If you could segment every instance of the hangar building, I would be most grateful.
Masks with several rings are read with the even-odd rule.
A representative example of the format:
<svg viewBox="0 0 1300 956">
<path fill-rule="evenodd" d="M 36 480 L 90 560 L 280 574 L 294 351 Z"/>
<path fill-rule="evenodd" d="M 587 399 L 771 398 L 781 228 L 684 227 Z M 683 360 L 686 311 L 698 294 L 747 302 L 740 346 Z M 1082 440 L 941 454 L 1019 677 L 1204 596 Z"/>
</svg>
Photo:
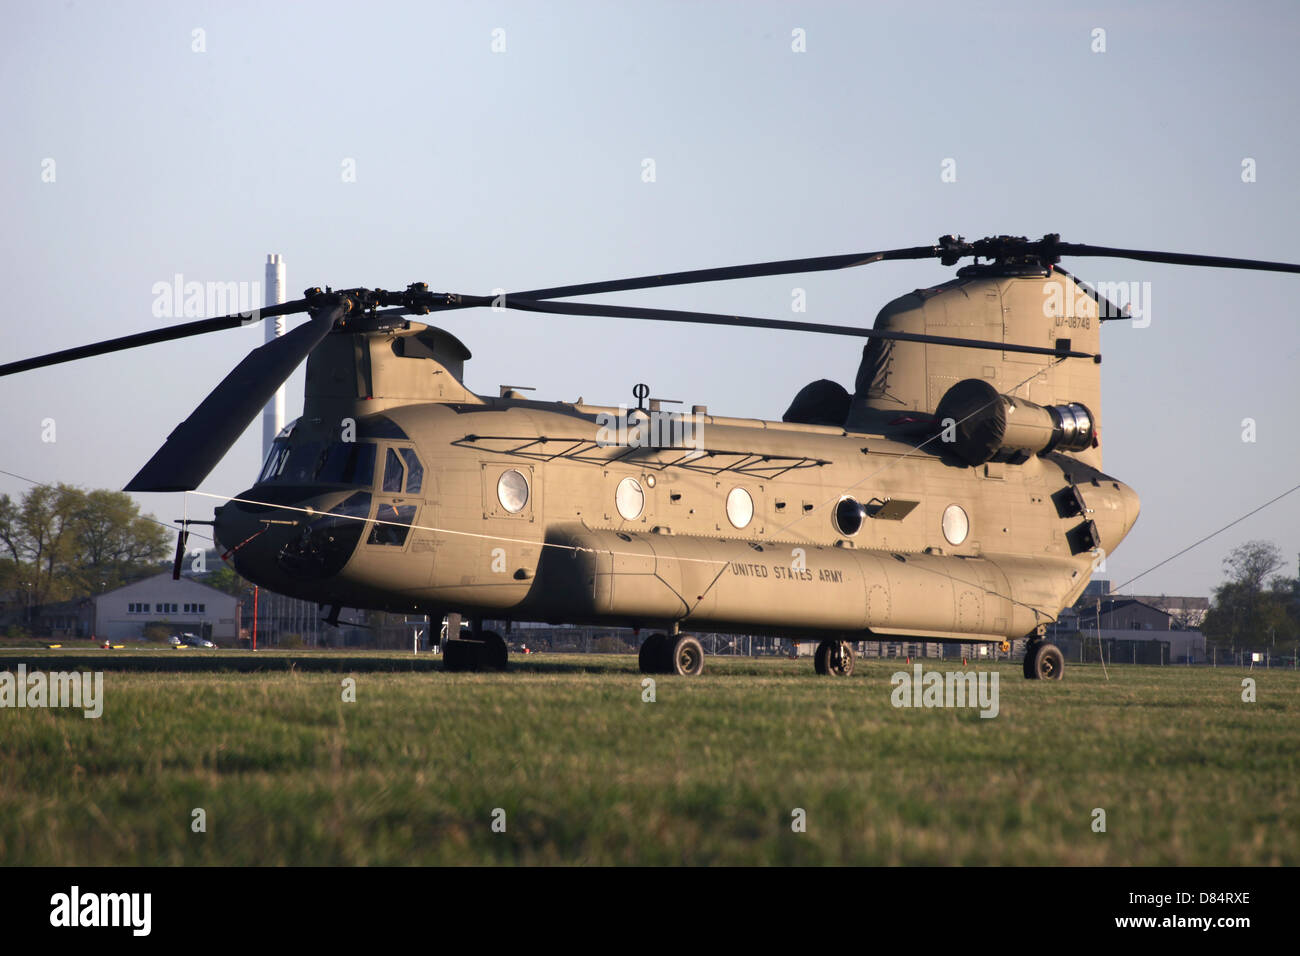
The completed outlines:
<svg viewBox="0 0 1300 956">
<path fill-rule="evenodd" d="M 238 635 L 240 602 L 236 597 L 185 577 L 174 581 L 170 572 L 163 572 L 95 597 L 94 635 L 100 639 L 141 639 L 146 624 L 163 623 L 176 633 L 191 632 L 204 635 L 215 641 L 236 642 Z"/>
</svg>

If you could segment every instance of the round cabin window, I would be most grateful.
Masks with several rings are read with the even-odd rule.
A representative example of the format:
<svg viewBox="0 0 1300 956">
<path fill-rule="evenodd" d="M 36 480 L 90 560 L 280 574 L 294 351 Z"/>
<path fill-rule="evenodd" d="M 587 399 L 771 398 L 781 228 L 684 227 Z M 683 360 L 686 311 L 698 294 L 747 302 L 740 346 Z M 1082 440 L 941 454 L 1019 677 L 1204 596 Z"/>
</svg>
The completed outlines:
<svg viewBox="0 0 1300 956">
<path fill-rule="evenodd" d="M 834 513 L 834 523 L 839 533 L 845 536 L 853 536 L 860 530 L 864 517 L 864 510 L 861 504 L 851 496 L 846 496 L 839 501 Z"/>
<path fill-rule="evenodd" d="M 969 531 L 969 520 L 967 514 L 960 506 L 953 504 L 946 508 L 942 518 L 942 530 L 947 541 L 954 546 L 962 544 L 967 538 Z"/>
<path fill-rule="evenodd" d="M 521 472 L 512 469 L 503 473 L 498 482 L 498 497 L 503 509 L 512 514 L 516 514 L 522 511 L 527 504 L 529 496 L 529 488 L 527 480 Z"/>
<path fill-rule="evenodd" d="M 633 520 L 640 516 L 644 507 L 645 497 L 644 492 L 640 484 L 635 478 L 628 477 L 621 480 L 616 489 L 616 506 L 619 513 L 625 520 Z"/>
<path fill-rule="evenodd" d="M 726 510 L 728 519 L 733 526 L 739 529 L 745 528 L 752 520 L 754 513 L 754 504 L 751 496 L 744 488 L 736 487 L 729 492 L 726 502 Z"/>
</svg>

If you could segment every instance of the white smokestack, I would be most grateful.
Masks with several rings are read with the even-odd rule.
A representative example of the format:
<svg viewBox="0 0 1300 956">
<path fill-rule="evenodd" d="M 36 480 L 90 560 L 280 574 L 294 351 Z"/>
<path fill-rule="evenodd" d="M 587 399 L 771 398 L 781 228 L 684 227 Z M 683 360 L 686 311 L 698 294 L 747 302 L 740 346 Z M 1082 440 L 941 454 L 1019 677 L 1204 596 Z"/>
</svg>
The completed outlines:
<svg viewBox="0 0 1300 956">
<path fill-rule="evenodd" d="M 265 306 L 280 305 L 287 300 L 285 264 L 280 254 L 268 254 L 265 270 Z M 263 417 L 263 461 L 268 455 L 275 437 L 285 425 L 285 388 L 282 384 L 264 410 Z M 266 343 L 286 333 L 286 317 L 279 316 L 264 321 Z"/>
</svg>

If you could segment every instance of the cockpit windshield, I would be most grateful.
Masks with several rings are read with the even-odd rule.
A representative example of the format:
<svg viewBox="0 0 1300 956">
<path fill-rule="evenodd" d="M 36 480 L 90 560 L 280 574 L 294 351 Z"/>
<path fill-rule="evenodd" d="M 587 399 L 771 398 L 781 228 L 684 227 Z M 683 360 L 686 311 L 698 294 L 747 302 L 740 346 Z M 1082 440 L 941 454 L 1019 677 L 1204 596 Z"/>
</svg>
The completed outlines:
<svg viewBox="0 0 1300 956">
<path fill-rule="evenodd" d="M 315 475 L 315 481 L 353 485 L 370 486 L 373 480 L 376 451 L 376 445 L 369 442 L 337 442 L 330 445 L 322 455 L 320 464 Z"/>
<path fill-rule="evenodd" d="M 371 442 L 337 442 L 304 441 L 291 446 L 288 436 L 275 439 L 257 483 L 282 481 L 295 484 L 316 483 L 345 484 L 370 488 L 373 482 L 377 446 Z"/>
<path fill-rule="evenodd" d="M 278 475 L 283 467 L 289 451 L 289 442 L 287 437 L 281 437 L 274 441 L 265 461 L 256 483 L 259 484 L 271 480 Z"/>
</svg>

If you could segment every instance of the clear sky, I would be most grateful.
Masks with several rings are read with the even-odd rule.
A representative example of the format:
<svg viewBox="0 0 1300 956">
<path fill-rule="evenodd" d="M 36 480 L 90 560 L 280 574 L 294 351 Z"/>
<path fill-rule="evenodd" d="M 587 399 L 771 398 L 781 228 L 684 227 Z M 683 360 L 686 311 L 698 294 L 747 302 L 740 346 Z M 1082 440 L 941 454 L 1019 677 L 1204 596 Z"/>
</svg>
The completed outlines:
<svg viewBox="0 0 1300 956">
<path fill-rule="evenodd" d="M 440 290 L 477 293 L 754 261 L 925 244 L 946 233 L 1044 235 L 1097 244 L 1300 261 L 1300 5 L 1279 3 L 477 3 L 2 2 L 6 28 L 0 65 L 0 201 L 4 211 L 0 353 L 5 361 L 180 321 L 153 316 L 155 283 L 260 281 L 267 252 L 285 255 L 291 295 L 310 285 L 402 287 L 419 279 Z M 1105 571 L 1118 584 L 1299 482 L 1300 277 L 1073 258 L 1064 265 L 1084 279 L 1151 282 L 1151 325 L 1114 322 L 1103 329 L 1104 467 L 1142 495 L 1142 517 Z M 467 384 L 490 394 L 502 383 L 536 386 L 538 397 L 608 403 L 629 402 L 634 382 L 718 414 L 778 418 L 802 384 L 826 376 L 852 387 L 861 341 L 810 335 L 472 311 L 440 320 L 473 350 Z M 45 481 L 120 488 L 263 333 L 241 329 L 0 379 L 0 468 Z M 626 294 L 608 300 L 863 325 L 892 297 L 953 275 L 935 261 Z M 1133 585 L 1137 593 L 1209 594 L 1228 549 L 1250 538 L 1273 539 L 1293 561 L 1300 548 L 1300 491 Z M 203 486 L 232 495 L 251 485 L 260 461 L 260 417 Z M 181 516 L 183 495 L 140 495 L 141 506 L 166 520 Z M 289 418 L 302 409 L 302 370 L 289 382 Z M 807 314 L 791 315 L 792 288 L 806 288 Z M 209 517 L 211 501 L 189 497 L 189 516 Z M 17 497 L 28 486 L 0 475 L 0 490 Z M 944 160 L 955 160 L 956 182 L 940 181 Z M 1255 420 L 1255 441 L 1242 441 L 1245 418 Z M 643 182 L 643 160 L 654 160 L 655 182 Z M 45 419 L 55 420 L 55 441 L 42 441 Z M 1244 160 L 1254 160 L 1255 182 L 1243 182 Z"/>
</svg>

